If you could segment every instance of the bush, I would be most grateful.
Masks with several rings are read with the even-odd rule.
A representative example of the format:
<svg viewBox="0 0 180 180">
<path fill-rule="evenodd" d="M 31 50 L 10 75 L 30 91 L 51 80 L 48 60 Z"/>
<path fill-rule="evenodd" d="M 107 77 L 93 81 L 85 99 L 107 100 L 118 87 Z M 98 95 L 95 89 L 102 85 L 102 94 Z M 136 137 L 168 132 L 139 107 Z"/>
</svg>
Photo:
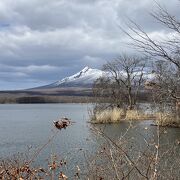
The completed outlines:
<svg viewBox="0 0 180 180">
<path fill-rule="evenodd" d="M 169 112 L 160 112 L 156 114 L 156 120 L 157 118 L 156 123 L 156 124 L 162 126 L 167 126 L 180 127 L 179 121 L 177 119 L 174 114 L 173 114 Z"/>
<path fill-rule="evenodd" d="M 125 119 L 128 120 L 141 120 L 154 119 L 154 116 L 152 114 L 148 114 L 141 111 L 135 110 L 128 110 L 126 111 L 126 115 Z"/>
<path fill-rule="evenodd" d="M 118 122 L 122 120 L 141 120 L 154 119 L 155 117 L 153 115 L 149 114 L 147 114 L 143 112 L 136 110 L 128 110 L 126 111 L 122 109 L 118 108 L 112 108 L 114 109 L 99 110 L 94 113 L 91 117 L 91 122 L 94 123 L 114 123 Z"/>
<path fill-rule="evenodd" d="M 112 123 L 119 122 L 125 115 L 125 113 L 123 109 L 118 108 L 114 108 L 112 109 L 108 109 L 100 111 L 95 112 L 95 113 L 92 117 L 92 119 L 91 119 L 93 123 Z"/>
</svg>

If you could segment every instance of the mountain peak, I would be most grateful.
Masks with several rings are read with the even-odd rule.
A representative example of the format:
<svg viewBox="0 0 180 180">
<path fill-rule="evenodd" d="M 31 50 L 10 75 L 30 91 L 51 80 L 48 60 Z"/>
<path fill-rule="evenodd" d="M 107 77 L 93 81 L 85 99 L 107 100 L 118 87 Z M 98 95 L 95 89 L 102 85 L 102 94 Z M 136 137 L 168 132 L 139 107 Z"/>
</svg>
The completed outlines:
<svg viewBox="0 0 180 180">
<path fill-rule="evenodd" d="M 91 68 L 87 66 L 85 66 L 85 67 L 80 71 L 85 73 L 86 72 Z"/>
<path fill-rule="evenodd" d="M 75 74 L 64 78 L 51 84 L 41 87 L 39 88 L 50 88 L 67 87 L 92 87 L 93 84 L 95 80 L 96 80 L 104 75 L 104 72 L 98 69 L 94 69 L 89 67 L 90 66 L 85 66 L 83 69 Z"/>
<path fill-rule="evenodd" d="M 71 86 L 82 85 L 92 85 L 95 80 L 100 77 L 103 76 L 103 71 L 97 69 L 93 69 L 88 66 L 85 66 L 82 70 L 75 74 L 71 76 L 63 78 L 63 79 L 52 84 L 54 87 L 54 85 L 57 86 L 69 86 L 73 85 Z"/>
</svg>

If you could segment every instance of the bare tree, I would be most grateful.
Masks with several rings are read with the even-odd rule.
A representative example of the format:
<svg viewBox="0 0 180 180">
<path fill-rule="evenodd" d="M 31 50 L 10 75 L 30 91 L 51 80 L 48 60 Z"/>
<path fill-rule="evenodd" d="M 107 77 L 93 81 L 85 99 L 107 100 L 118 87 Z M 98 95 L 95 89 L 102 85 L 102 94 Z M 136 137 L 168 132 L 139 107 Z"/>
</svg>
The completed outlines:
<svg viewBox="0 0 180 180">
<path fill-rule="evenodd" d="M 97 88 L 99 93 L 103 93 L 103 95 L 110 97 L 114 105 L 118 106 L 116 107 L 120 107 L 124 104 L 127 104 L 128 108 L 129 109 L 133 109 L 136 104 L 137 100 L 137 97 L 141 87 L 144 80 L 143 76 L 144 74 L 143 70 L 144 70 L 145 65 L 142 60 L 141 58 L 133 56 L 121 55 L 123 56 L 120 56 L 116 59 L 112 61 L 108 62 L 104 65 L 103 70 L 107 72 L 107 78 L 97 80 L 95 84 L 96 87 L 101 87 L 101 89 Z"/>
<path fill-rule="evenodd" d="M 131 20 L 129 20 L 129 24 L 127 24 L 129 32 L 121 28 L 125 34 L 129 36 L 133 41 L 131 45 L 140 51 L 144 53 L 144 52 L 154 57 L 158 57 L 166 61 L 171 63 L 176 66 L 177 69 L 180 70 L 180 54 L 179 56 L 180 50 L 180 21 L 177 19 L 172 15 L 164 8 L 161 5 L 157 4 L 157 11 L 156 11 L 150 14 L 158 21 L 156 22 L 163 24 L 167 28 L 169 28 L 172 32 L 172 33 L 171 37 L 166 37 L 166 39 L 156 40 L 152 38 L 149 34 L 145 32 L 141 26 L 140 26 L 135 22 Z"/>
<path fill-rule="evenodd" d="M 159 23 L 163 25 L 171 31 L 171 35 L 159 40 L 153 38 L 141 28 L 138 24 L 129 19 L 128 30 L 122 29 L 126 35 L 127 35 L 133 40 L 131 45 L 141 52 L 145 53 L 151 56 L 155 60 L 160 60 L 166 62 L 166 65 L 168 65 L 168 68 L 164 69 L 163 75 L 164 77 L 159 78 L 157 82 L 159 87 L 157 92 L 160 93 L 161 91 L 161 96 L 166 95 L 168 99 L 167 103 L 171 98 L 171 101 L 175 102 L 176 106 L 175 105 L 176 111 L 177 119 L 180 119 L 180 63 L 180 20 L 176 17 L 170 14 L 167 9 L 166 9 L 157 3 L 157 9 L 151 14 L 157 21 Z"/>
</svg>

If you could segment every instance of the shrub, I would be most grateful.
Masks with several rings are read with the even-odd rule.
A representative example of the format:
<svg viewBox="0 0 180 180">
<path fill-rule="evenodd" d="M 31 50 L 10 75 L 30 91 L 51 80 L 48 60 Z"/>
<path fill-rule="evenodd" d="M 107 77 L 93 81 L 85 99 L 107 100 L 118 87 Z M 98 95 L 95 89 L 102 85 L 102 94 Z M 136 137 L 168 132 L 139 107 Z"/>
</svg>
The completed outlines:
<svg viewBox="0 0 180 180">
<path fill-rule="evenodd" d="M 156 124 L 162 126 L 171 126 L 180 127 L 180 125 L 174 114 L 173 114 L 169 112 L 160 112 L 156 114 L 156 120 L 157 118 L 156 123 Z"/>
<path fill-rule="evenodd" d="M 114 108 L 112 109 L 108 109 L 100 111 L 95 112 L 95 113 L 92 118 L 92 122 L 95 123 L 114 123 L 120 121 L 125 115 L 125 113 L 123 109 L 118 108 Z"/>
<path fill-rule="evenodd" d="M 115 123 L 120 121 L 121 120 L 143 120 L 152 119 L 156 118 L 151 114 L 148 114 L 141 111 L 135 110 L 128 110 L 126 111 L 122 109 L 118 108 L 112 108 L 114 109 L 109 109 L 96 111 L 92 116 L 91 114 L 91 122 L 94 123 Z"/>
<path fill-rule="evenodd" d="M 152 114 L 148 114 L 141 111 L 135 110 L 128 110 L 126 111 L 126 115 L 125 119 L 128 120 L 141 120 L 154 119 L 154 116 Z"/>
</svg>

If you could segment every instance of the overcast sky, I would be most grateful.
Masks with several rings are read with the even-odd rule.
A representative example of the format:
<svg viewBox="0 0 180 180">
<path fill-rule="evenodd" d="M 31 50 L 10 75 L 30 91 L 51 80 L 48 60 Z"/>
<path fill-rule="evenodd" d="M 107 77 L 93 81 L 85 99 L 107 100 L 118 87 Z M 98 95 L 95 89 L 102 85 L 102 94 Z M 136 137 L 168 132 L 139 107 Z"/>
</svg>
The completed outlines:
<svg viewBox="0 0 180 180">
<path fill-rule="evenodd" d="M 124 25 L 128 17 L 140 24 L 149 34 L 163 35 L 164 37 L 168 32 L 162 26 L 158 25 L 155 21 L 149 14 L 155 7 L 155 2 L 152 0 L 0 0 L 0 90 L 9 89 L 22 89 L 51 83 L 80 70 L 87 65 L 93 68 L 100 68 L 105 62 L 114 58 L 123 52 L 129 53 L 133 51 L 125 43 L 129 40 L 121 31 L 119 27 Z M 170 12 L 178 17 L 180 16 L 179 10 L 180 4 L 177 0 L 159 0 L 158 2 L 167 8 Z"/>
</svg>

